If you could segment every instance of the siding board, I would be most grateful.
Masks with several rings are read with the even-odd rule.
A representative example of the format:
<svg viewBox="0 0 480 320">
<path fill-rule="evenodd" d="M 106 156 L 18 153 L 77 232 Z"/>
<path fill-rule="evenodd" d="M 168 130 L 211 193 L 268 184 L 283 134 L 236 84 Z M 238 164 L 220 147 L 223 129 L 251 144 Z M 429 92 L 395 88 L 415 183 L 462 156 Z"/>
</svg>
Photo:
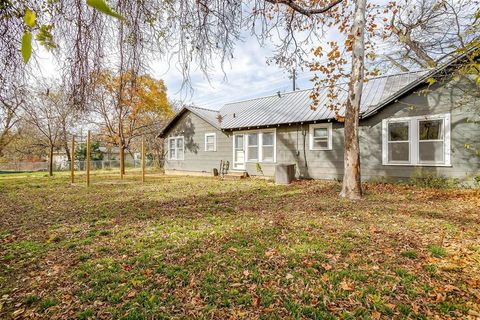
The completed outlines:
<svg viewBox="0 0 480 320">
<path fill-rule="evenodd" d="M 438 84 L 431 87 L 429 93 L 422 95 L 412 93 L 382 109 L 376 114 L 360 122 L 361 167 L 363 180 L 376 179 L 387 177 L 405 179 L 419 171 L 432 173 L 467 180 L 480 173 L 480 158 L 474 155 L 472 150 L 480 150 L 480 126 L 470 121 L 479 107 L 479 101 L 471 101 L 459 107 L 457 102 L 463 98 L 463 91 L 448 84 L 442 85 Z M 409 117 L 445 113 L 451 113 L 451 167 L 395 166 L 382 165 L 382 120 L 388 118 Z M 309 124 L 297 124 L 276 126 L 276 155 L 277 163 L 295 163 L 298 177 L 320 179 L 341 179 L 343 175 L 343 123 L 333 122 L 332 143 L 332 150 L 309 151 Z M 185 161 L 173 161 L 165 160 L 166 170 L 179 170 L 203 172 L 211 172 L 212 168 L 218 168 L 220 160 L 228 160 L 231 164 L 233 156 L 232 132 L 219 130 L 193 113 L 187 112 L 169 132 L 168 136 L 184 135 L 186 144 Z M 262 172 L 258 172 L 256 163 L 246 163 L 246 171 L 251 175 L 274 176 L 275 164 L 261 163 Z M 215 131 L 217 139 L 217 152 L 204 152 L 204 134 Z M 378 91 L 373 91 L 368 99 L 377 99 Z M 282 110 L 275 118 L 280 119 L 287 110 Z M 471 150 L 466 150 L 465 144 L 471 145 Z M 293 99 L 288 103 L 296 103 Z"/>
</svg>

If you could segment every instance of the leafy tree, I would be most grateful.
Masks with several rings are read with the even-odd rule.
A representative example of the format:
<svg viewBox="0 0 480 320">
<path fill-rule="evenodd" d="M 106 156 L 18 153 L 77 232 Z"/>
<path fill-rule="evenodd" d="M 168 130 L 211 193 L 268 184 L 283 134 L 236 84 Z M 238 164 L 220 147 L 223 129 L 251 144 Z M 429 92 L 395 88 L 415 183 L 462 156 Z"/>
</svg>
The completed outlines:
<svg viewBox="0 0 480 320">
<path fill-rule="evenodd" d="M 100 143 L 101 142 L 97 141 L 96 142 L 90 143 L 90 160 L 98 161 L 103 160 L 103 154 L 100 150 Z M 86 156 L 87 150 L 86 143 L 81 143 L 76 146 L 75 151 L 75 159 L 80 161 L 84 161 L 86 160 Z"/>
<path fill-rule="evenodd" d="M 120 158 L 124 157 L 125 150 L 130 150 L 133 140 L 145 134 L 156 134 L 151 130 L 158 128 L 157 124 L 161 123 L 173 114 L 167 98 L 166 88 L 162 80 L 157 80 L 148 75 L 142 75 L 136 78 L 132 72 L 126 72 L 120 75 L 115 75 L 108 71 L 103 71 L 95 76 L 95 94 L 93 102 L 93 110 L 96 115 L 100 119 L 99 124 L 102 134 L 106 142 L 120 147 Z M 121 170 L 124 171 L 124 165 Z M 120 92 L 118 88 L 122 88 Z"/>
</svg>

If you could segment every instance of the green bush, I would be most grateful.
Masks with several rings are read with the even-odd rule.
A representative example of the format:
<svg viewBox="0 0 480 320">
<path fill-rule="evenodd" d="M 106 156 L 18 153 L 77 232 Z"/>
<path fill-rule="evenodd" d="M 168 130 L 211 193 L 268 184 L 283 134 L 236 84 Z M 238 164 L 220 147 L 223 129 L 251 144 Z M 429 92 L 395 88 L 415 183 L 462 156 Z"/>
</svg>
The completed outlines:
<svg viewBox="0 0 480 320">
<path fill-rule="evenodd" d="M 422 171 L 415 171 L 411 176 L 408 183 L 415 186 L 419 187 L 439 189 L 446 189 L 459 187 L 461 185 L 459 179 L 445 177 L 434 172 Z"/>
<path fill-rule="evenodd" d="M 474 183 L 474 187 L 476 188 L 480 188 L 480 174 L 476 175 L 473 179 Z"/>
</svg>

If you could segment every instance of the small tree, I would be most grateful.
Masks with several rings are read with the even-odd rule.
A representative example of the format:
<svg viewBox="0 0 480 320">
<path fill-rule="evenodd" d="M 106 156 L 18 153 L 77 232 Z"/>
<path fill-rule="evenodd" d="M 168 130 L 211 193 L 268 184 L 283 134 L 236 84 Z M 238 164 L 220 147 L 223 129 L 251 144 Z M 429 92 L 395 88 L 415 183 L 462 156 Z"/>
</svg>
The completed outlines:
<svg viewBox="0 0 480 320">
<path fill-rule="evenodd" d="M 26 102 L 23 109 L 25 115 L 23 119 L 27 125 L 30 125 L 36 139 L 35 144 L 43 147 L 48 150 L 48 159 L 49 163 L 48 168 L 50 177 L 53 175 L 53 152 L 59 145 L 61 133 L 61 125 L 64 117 L 68 117 L 68 112 L 64 112 L 68 106 L 60 90 L 52 91 L 49 89 L 38 89 L 34 91 L 26 93 L 25 98 Z"/>
<path fill-rule="evenodd" d="M 166 88 L 162 80 L 155 79 L 148 75 L 143 75 L 136 78 L 128 71 L 120 76 L 116 76 L 107 70 L 95 76 L 95 94 L 93 102 L 93 111 L 99 120 L 98 124 L 103 135 L 106 138 L 106 142 L 121 147 L 119 151 L 121 158 L 124 154 L 125 150 L 130 150 L 133 141 L 137 138 L 146 133 L 153 134 L 160 124 L 173 114 L 169 103 L 167 99 Z M 121 169 L 124 174 L 125 169 L 124 164 Z M 120 94 L 122 98 L 118 100 Z M 120 92 L 118 88 L 122 88 Z"/>
<path fill-rule="evenodd" d="M 3 151 L 14 139 L 19 133 L 14 129 L 20 120 L 20 114 L 19 114 L 24 103 L 24 96 L 22 93 L 23 88 L 15 88 L 9 92 L 8 91 L 8 96 L 5 96 L 0 99 L 0 159 L 3 155 Z"/>
<path fill-rule="evenodd" d="M 84 170 L 84 162 L 86 161 L 86 157 L 87 151 L 86 143 L 80 143 L 75 149 L 75 159 L 79 161 L 81 161 L 80 164 L 80 170 Z M 90 143 L 90 160 L 95 161 L 99 161 L 103 160 L 104 155 L 100 150 L 100 143 L 101 142 L 97 141 L 96 142 Z"/>
</svg>

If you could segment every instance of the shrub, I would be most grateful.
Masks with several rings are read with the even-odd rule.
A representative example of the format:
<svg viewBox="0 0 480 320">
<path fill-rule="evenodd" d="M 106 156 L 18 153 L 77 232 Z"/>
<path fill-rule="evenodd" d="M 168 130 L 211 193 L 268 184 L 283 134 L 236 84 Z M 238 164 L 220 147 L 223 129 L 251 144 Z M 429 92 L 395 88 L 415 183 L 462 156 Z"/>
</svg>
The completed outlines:
<svg viewBox="0 0 480 320">
<path fill-rule="evenodd" d="M 409 184 L 419 187 L 439 189 L 446 189 L 458 187 L 461 185 L 459 179 L 445 177 L 445 176 L 434 173 L 436 172 L 420 171 L 415 171 L 411 176 L 409 180 Z"/>
</svg>

